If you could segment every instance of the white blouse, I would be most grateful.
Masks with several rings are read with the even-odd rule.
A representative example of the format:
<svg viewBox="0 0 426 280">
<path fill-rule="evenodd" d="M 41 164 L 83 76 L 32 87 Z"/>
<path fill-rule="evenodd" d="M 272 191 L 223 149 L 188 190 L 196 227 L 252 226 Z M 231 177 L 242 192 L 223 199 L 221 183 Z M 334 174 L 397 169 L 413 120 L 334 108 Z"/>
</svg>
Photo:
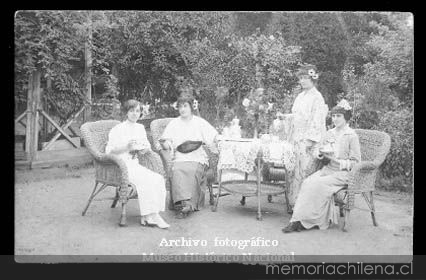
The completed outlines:
<svg viewBox="0 0 426 280">
<path fill-rule="evenodd" d="M 109 153 L 114 149 L 120 148 L 128 144 L 131 140 L 135 140 L 144 148 L 150 148 L 150 144 L 147 138 L 146 132 L 144 126 L 138 123 L 133 123 L 126 120 L 112 128 L 109 133 L 108 142 L 104 152 Z M 124 152 L 117 155 L 126 161 L 137 161 L 137 158 L 133 159 L 129 152 Z"/>
<path fill-rule="evenodd" d="M 161 138 L 162 139 L 170 141 L 175 152 L 174 161 L 193 161 L 208 165 L 208 158 L 206 153 L 202 147 L 189 153 L 181 153 L 176 150 L 176 147 L 186 141 L 203 141 L 207 146 L 212 146 L 215 138 L 218 134 L 217 130 L 212 125 L 202 118 L 194 115 L 191 120 L 184 120 L 180 117 L 173 119 L 166 127 Z"/>
<path fill-rule="evenodd" d="M 297 96 L 292 107 L 293 121 L 293 140 L 298 141 L 304 139 L 308 139 L 316 142 L 320 142 L 326 131 L 326 126 L 325 121 L 328 110 L 328 108 L 320 92 L 314 87 L 309 90 L 301 93 Z"/>
</svg>

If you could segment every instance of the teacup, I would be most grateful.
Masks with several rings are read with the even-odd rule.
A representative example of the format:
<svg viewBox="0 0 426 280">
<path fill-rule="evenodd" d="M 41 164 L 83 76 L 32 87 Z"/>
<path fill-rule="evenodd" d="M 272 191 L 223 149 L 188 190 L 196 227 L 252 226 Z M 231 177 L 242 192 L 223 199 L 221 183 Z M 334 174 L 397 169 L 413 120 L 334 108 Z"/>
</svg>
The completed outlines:
<svg viewBox="0 0 426 280">
<path fill-rule="evenodd" d="M 134 149 L 136 150 L 140 150 L 144 149 L 144 145 L 141 143 L 137 143 L 134 145 Z"/>
</svg>

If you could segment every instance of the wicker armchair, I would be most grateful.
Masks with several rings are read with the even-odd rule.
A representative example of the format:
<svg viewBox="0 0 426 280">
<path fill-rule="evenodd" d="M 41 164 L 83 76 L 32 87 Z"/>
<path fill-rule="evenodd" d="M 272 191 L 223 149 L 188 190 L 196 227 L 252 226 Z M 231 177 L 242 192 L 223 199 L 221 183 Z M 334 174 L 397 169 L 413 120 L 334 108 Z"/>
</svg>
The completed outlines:
<svg viewBox="0 0 426 280">
<path fill-rule="evenodd" d="M 359 138 L 361 150 L 361 162 L 355 165 L 350 172 L 350 179 L 348 187 L 338 192 L 334 196 L 335 203 L 343 209 L 344 219 L 342 230 L 346 232 L 346 227 L 348 223 L 350 211 L 354 208 L 355 198 L 355 194 L 361 194 L 369 207 L 374 227 L 378 225 L 375 216 L 375 211 L 373 197 L 373 193 L 375 189 L 375 184 L 376 176 L 380 166 L 384 161 L 390 149 L 391 140 L 389 135 L 386 133 L 374 130 L 355 129 L 356 132 Z"/>
<path fill-rule="evenodd" d="M 126 204 L 128 200 L 137 197 L 135 186 L 129 182 L 128 171 L 126 166 L 123 160 L 115 155 L 109 154 L 105 154 L 105 149 L 108 139 L 109 131 L 120 122 L 116 120 L 103 120 L 94 122 L 87 122 L 81 126 L 81 131 L 84 142 L 88 150 L 94 158 L 95 174 L 95 186 L 82 213 L 84 217 L 90 204 L 97 194 L 98 194 L 108 186 L 116 187 L 116 195 L 110 208 L 114 208 L 119 200 L 122 204 L 122 211 L 119 226 L 126 226 Z M 140 164 L 164 176 L 164 171 L 162 167 L 161 160 L 155 152 L 151 151 L 139 157 Z"/>
<path fill-rule="evenodd" d="M 150 127 L 153 143 L 153 150 L 159 153 L 161 157 L 166 175 L 168 179 L 166 184 L 168 189 L 170 189 L 171 184 L 170 180 L 171 176 L 171 172 L 172 162 L 170 153 L 162 148 L 159 140 L 165 129 L 168 124 L 173 118 L 164 118 L 160 119 L 157 119 L 151 122 Z M 213 153 L 205 146 L 203 146 L 209 158 L 209 168 L 207 172 L 207 184 L 209 191 L 210 197 L 209 201 L 210 205 L 214 205 L 213 184 L 217 182 L 217 173 L 218 155 Z M 170 199 L 169 209 L 173 210 L 173 198 Z"/>
</svg>

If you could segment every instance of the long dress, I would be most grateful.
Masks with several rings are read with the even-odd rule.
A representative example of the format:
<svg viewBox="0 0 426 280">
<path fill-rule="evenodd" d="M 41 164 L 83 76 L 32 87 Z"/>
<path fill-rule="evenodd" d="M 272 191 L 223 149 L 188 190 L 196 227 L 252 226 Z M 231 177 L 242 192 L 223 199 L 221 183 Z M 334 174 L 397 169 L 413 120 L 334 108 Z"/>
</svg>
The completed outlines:
<svg viewBox="0 0 426 280">
<path fill-rule="evenodd" d="M 198 210 L 204 205 L 205 195 L 207 185 L 206 172 L 209 164 L 208 157 L 202 146 L 194 151 L 187 153 L 181 153 L 175 148 L 187 140 L 200 141 L 213 148 L 213 142 L 218 133 L 216 129 L 205 120 L 203 118 L 193 115 L 191 120 L 184 120 L 180 117 L 175 118 L 168 124 L 160 138 L 171 142 L 174 152 L 171 180 L 171 196 L 174 203 L 182 201 L 187 201 L 191 206 L 193 210 Z"/>
<path fill-rule="evenodd" d="M 288 197 L 290 205 L 294 205 L 298 195 L 302 181 L 308 176 L 318 169 L 319 164 L 315 157 L 315 154 L 319 146 L 320 141 L 324 136 L 326 132 L 326 116 L 328 112 L 328 107 L 325 103 L 321 93 L 314 87 L 309 90 L 301 92 L 296 98 L 292 107 L 292 112 L 290 120 L 290 125 L 289 134 L 287 138 L 294 146 L 294 150 L 296 154 L 296 164 L 293 172 L 289 173 L 288 184 L 289 188 L 288 193 Z"/>
<path fill-rule="evenodd" d="M 146 215 L 166 210 L 165 209 L 166 194 L 165 183 L 163 176 L 140 165 L 137 157 L 133 158 L 131 154 L 127 152 L 124 152 L 117 155 L 122 159 L 123 159 L 128 169 L 129 181 L 135 185 L 138 196 L 139 207 L 141 216 Z M 106 148 L 106 153 L 110 153 L 114 149 L 118 147 L 122 147 L 128 144 L 130 140 L 137 140 L 145 147 L 149 148 L 150 144 L 147 138 L 145 129 L 143 125 L 136 123 L 132 123 L 128 121 L 124 121 L 111 129 L 109 134 L 108 141 Z"/>
<path fill-rule="evenodd" d="M 355 131 L 347 126 L 339 132 L 334 128 L 328 131 L 321 145 L 328 145 L 334 152 L 337 162 L 332 161 L 303 181 L 300 191 L 293 210 L 293 214 L 290 222 L 300 221 L 304 227 L 308 229 L 317 226 L 321 229 L 327 229 L 331 223 L 336 224 L 338 223 L 339 208 L 334 205 L 333 194 L 347 186 L 349 178 L 349 172 L 355 163 L 359 162 L 361 158 L 359 139 Z"/>
</svg>

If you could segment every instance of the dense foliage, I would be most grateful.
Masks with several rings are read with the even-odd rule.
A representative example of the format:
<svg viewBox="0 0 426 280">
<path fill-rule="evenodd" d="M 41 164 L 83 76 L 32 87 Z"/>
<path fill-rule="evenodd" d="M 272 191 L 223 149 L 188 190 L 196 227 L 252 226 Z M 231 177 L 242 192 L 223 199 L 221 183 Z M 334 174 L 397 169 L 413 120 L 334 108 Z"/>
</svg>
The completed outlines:
<svg viewBox="0 0 426 280">
<path fill-rule="evenodd" d="M 390 153 L 382 167 L 383 178 L 380 182 L 384 187 L 394 189 L 411 190 L 413 181 L 414 137 L 413 92 L 413 43 L 412 16 L 404 14 L 389 14 L 390 25 L 374 21 L 370 21 L 370 27 L 377 31 L 371 33 L 365 43 L 363 51 L 359 53 L 359 57 L 368 57 L 365 62 L 356 64 L 352 61 L 348 61 L 343 72 L 346 94 L 343 94 L 353 103 L 355 114 L 354 127 L 383 130 L 391 136 L 392 142 Z"/>
<path fill-rule="evenodd" d="M 42 84 L 45 101 L 50 109 L 54 111 L 60 122 L 64 122 L 84 104 L 91 102 L 85 99 L 84 91 L 85 81 L 84 72 L 80 69 L 84 68 L 84 51 L 85 43 L 90 42 L 87 31 L 95 26 L 89 18 L 92 14 L 88 12 L 38 11 L 34 12 L 18 12 L 15 19 L 15 92 L 15 103 L 26 99 L 27 80 L 30 73 L 37 69 L 43 72 Z"/>
<path fill-rule="evenodd" d="M 185 51 L 185 56 L 191 67 L 193 81 L 195 89 L 203 101 L 201 105 L 201 114 L 210 121 L 221 127 L 234 117 L 238 117 L 241 121 L 242 126 L 245 131 L 254 131 L 253 114 L 247 114 L 243 108 L 242 103 L 243 99 L 259 86 L 265 88 L 263 104 L 270 102 L 275 103 L 275 109 L 259 116 L 259 125 L 260 131 L 266 132 L 277 108 L 281 110 L 288 109 L 284 106 L 289 99 L 290 93 L 296 82 L 293 72 L 298 62 L 300 62 L 300 47 L 288 45 L 280 34 L 266 36 L 258 33 L 250 36 L 240 37 L 234 35 L 226 36 L 223 46 L 215 46 L 214 42 L 207 39 L 196 41 Z M 208 104 L 216 104 L 221 106 L 213 107 Z"/>
<path fill-rule="evenodd" d="M 89 51 L 94 98 L 115 97 L 122 101 L 132 97 L 150 104 L 151 113 L 156 117 L 175 116 L 177 112 L 171 105 L 176 99 L 182 87 L 192 86 L 200 103 L 200 114 L 220 130 L 236 115 L 240 120 L 244 132 L 251 136 L 254 126 L 253 115 L 241 104 L 258 87 L 264 88 L 262 104 L 274 103 L 273 108 L 259 115 L 259 133 L 266 132 L 276 111 L 289 112 L 296 94 L 294 72 L 299 62 L 311 63 L 317 66 L 320 75 L 318 87 L 330 108 L 342 97 L 347 98 L 354 107 L 353 127 L 386 130 L 392 137 L 391 153 L 383 166 L 381 184 L 388 187 L 405 185 L 409 188 L 412 182 L 413 134 L 413 36 L 412 14 L 407 13 L 259 12 L 166 12 L 106 11 L 28 11 L 16 13 L 15 21 L 15 104 L 25 102 L 28 77 L 35 69 L 42 71 L 42 84 L 46 103 L 62 124 L 75 112 L 90 101 L 85 99 L 85 55 Z"/>
</svg>

